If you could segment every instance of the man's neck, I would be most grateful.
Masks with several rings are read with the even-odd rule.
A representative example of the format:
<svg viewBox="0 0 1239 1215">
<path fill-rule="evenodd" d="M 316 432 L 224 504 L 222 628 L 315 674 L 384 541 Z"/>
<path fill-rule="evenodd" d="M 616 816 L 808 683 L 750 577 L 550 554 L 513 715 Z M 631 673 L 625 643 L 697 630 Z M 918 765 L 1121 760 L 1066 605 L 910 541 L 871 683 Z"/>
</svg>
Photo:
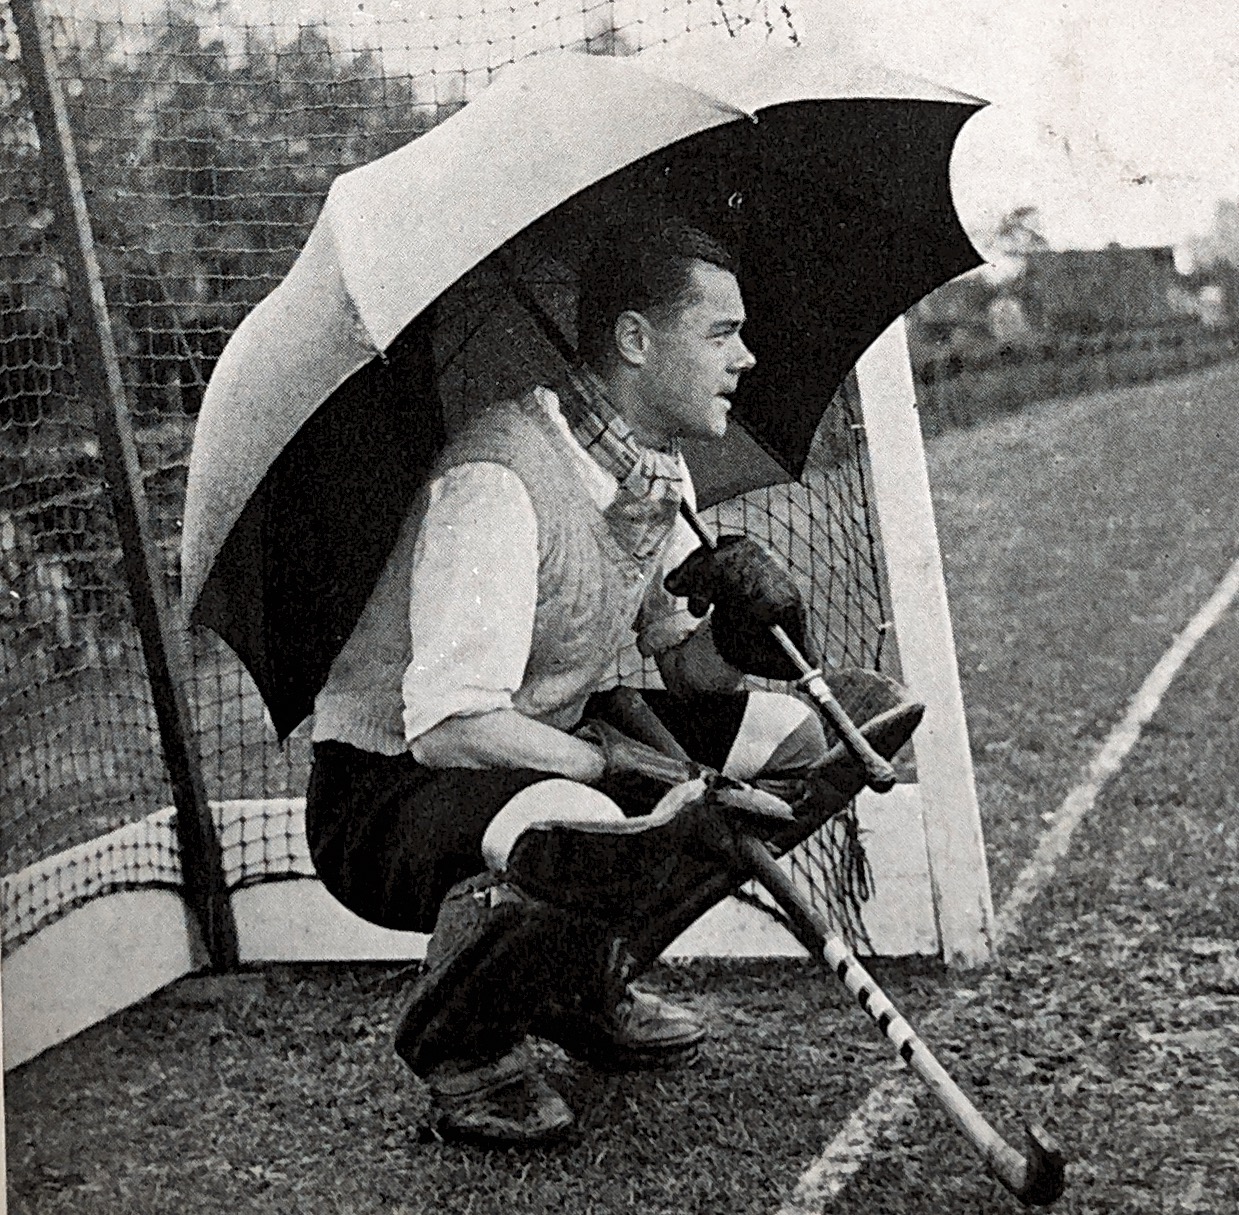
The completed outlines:
<svg viewBox="0 0 1239 1215">
<path fill-rule="evenodd" d="M 598 375 L 598 379 L 611 405 L 630 427 L 636 440 L 644 446 L 663 451 L 671 448 L 674 435 L 670 433 L 660 415 L 645 401 L 629 378 L 618 373 L 607 376 Z"/>
</svg>

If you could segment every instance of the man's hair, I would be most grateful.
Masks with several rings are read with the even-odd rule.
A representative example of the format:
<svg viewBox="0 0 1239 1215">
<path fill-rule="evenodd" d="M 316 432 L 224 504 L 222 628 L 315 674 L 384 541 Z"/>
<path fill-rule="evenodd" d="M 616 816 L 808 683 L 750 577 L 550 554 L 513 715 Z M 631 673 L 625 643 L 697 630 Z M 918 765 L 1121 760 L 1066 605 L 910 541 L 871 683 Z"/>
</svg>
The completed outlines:
<svg viewBox="0 0 1239 1215">
<path fill-rule="evenodd" d="M 734 274 L 738 272 L 735 260 L 722 243 L 678 217 L 648 228 L 617 228 L 596 246 L 581 275 L 577 315 L 578 356 L 597 370 L 604 370 L 614 353 L 614 326 L 619 315 L 630 310 L 649 316 L 672 311 L 688 302 L 692 262 L 703 261 Z"/>
</svg>

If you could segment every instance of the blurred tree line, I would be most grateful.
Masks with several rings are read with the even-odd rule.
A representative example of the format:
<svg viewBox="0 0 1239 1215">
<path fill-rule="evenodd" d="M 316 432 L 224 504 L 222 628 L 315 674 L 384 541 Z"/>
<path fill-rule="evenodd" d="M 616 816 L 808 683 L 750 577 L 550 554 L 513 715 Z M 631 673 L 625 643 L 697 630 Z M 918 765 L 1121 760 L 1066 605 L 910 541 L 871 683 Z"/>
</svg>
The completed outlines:
<svg viewBox="0 0 1239 1215">
<path fill-rule="evenodd" d="M 949 283 L 920 302 L 909 314 L 909 339 L 923 427 L 928 434 L 971 424 L 1049 397 L 1068 396 L 1161 378 L 1234 356 L 1236 349 L 1236 300 L 1218 266 L 1200 266 L 1182 272 L 1174 247 L 1126 247 L 1115 244 L 1099 249 L 1050 249 L 1035 208 L 1024 206 L 1012 210 L 982 242 L 992 259 L 988 264 Z"/>
<path fill-rule="evenodd" d="M 1232 287 L 1233 271 L 1221 257 L 1205 263 L 1190 247 L 1155 246 L 1129 247 L 1115 243 L 1096 249 L 1053 249 L 1045 239 L 1037 208 L 1025 205 L 1009 211 L 981 241 L 991 261 L 944 286 L 921 301 L 909 316 L 914 362 L 946 356 L 986 361 L 1035 347 L 1048 347 L 1051 358 L 1057 345 L 1072 345 L 1079 339 L 1144 335 L 1171 328 L 1181 329 L 1189 341 L 1193 330 L 1233 328 L 1239 320 L 1239 295 Z M 1181 262 L 1194 262 L 1192 269 L 1180 269 Z"/>
<path fill-rule="evenodd" d="M 342 52 L 321 28 L 303 28 L 294 42 L 278 45 L 268 31 L 246 27 L 235 42 L 205 38 L 189 0 L 180 0 L 143 45 L 132 46 L 133 31 L 105 21 L 89 27 L 93 38 L 60 38 L 59 59 L 117 342 L 135 413 L 195 413 L 210 368 L 241 317 L 280 280 L 306 237 L 332 179 L 349 167 L 384 154 L 429 128 L 442 114 L 419 98 L 410 80 L 387 78 L 375 51 Z M 0 428 L 33 426 L 70 393 L 64 284 L 54 253 L 54 229 L 12 25 L 0 29 L 0 259 L 4 271 L 0 286 Z"/>
</svg>

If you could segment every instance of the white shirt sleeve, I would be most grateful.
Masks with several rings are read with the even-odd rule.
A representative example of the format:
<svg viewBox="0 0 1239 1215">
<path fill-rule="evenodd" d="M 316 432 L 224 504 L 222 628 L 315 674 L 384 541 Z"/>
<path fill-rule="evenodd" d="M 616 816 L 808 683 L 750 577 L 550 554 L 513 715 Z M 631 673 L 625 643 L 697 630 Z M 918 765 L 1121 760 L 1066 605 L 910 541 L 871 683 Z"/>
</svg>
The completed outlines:
<svg viewBox="0 0 1239 1215">
<path fill-rule="evenodd" d="M 402 679 L 405 735 L 415 758 L 420 758 L 416 740 L 443 720 L 512 707 L 513 696 L 521 684 L 530 654 L 537 598 L 538 545 L 536 513 L 525 486 L 512 471 L 496 463 L 478 463 L 459 465 L 432 483 L 413 558 L 409 605 L 413 657 Z"/>
<path fill-rule="evenodd" d="M 636 622 L 638 651 L 645 657 L 654 656 L 678 645 L 701 626 L 702 619 L 694 616 L 688 611 L 686 599 L 673 596 L 663 586 L 663 579 L 701 545 L 700 541 L 681 515 L 677 517 L 662 560 L 648 588 Z M 684 499 L 695 509 L 695 492 L 686 465 L 681 457 Z"/>
</svg>

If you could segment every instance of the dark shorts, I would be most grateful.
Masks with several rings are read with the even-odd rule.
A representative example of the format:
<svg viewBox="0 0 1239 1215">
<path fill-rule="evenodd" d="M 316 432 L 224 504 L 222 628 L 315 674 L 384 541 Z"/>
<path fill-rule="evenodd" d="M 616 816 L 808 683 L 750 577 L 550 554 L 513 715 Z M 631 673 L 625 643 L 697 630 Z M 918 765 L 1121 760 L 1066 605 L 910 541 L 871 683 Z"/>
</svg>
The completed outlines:
<svg viewBox="0 0 1239 1215">
<path fill-rule="evenodd" d="M 407 754 L 391 757 L 362 751 L 340 742 L 315 743 L 306 807 L 307 838 L 315 867 L 326 888 L 346 907 L 370 922 L 392 929 L 431 932 L 442 899 L 451 886 L 484 870 L 481 842 L 487 826 L 503 806 L 521 790 L 549 778 L 546 772 L 515 770 L 429 769 Z M 748 694 L 703 694 L 681 699 L 653 690 L 644 694 L 646 701 L 688 753 L 700 763 L 721 769 L 741 726 Z"/>
</svg>

